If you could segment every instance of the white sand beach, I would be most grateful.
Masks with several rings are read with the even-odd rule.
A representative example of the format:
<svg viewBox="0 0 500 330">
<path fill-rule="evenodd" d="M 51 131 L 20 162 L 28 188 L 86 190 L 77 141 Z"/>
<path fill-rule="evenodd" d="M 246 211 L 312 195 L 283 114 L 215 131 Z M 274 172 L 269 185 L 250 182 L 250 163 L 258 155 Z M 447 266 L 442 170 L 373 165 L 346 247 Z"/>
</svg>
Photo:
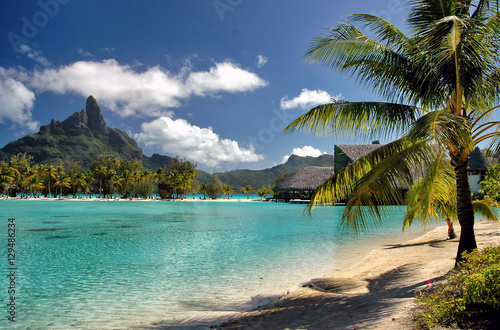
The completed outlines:
<svg viewBox="0 0 500 330">
<path fill-rule="evenodd" d="M 458 239 L 446 240 L 446 226 L 436 228 L 419 238 L 401 244 L 381 246 L 369 252 L 358 262 L 353 265 L 310 283 L 253 312 L 242 313 L 239 317 L 220 326 L 222 330 L 237 329 L 411 329 L 411 310 L 416 292 L 433 282 L 442 279 L 445 274 L 453 268 L 458 245 Z M 500 243 L 500 224 L 486 221 L 477 221 L 475 226 L 478 248 Z M 461 229 L 457 226 L 457 233 Z"/>
</svg>

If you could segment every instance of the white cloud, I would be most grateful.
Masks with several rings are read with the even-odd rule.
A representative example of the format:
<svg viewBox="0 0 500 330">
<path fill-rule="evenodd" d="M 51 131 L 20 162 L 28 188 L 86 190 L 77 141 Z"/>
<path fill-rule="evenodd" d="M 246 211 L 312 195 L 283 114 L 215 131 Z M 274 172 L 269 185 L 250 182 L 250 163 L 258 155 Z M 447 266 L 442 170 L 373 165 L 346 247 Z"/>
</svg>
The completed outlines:
<svg viewBox="0 0 500 330">
<path fill-rule="evenodd" d="M 22 83 L 11 76 L 17 74 L 11 70 L 6 70 L 0 66 L 0 123 L 4 123 L 6 121 L 11 121 L 11 122 L 27 128 L 32 131 L 36 131 L 40 124 L 32 119 L 31 110 L 33 107 L 35 99 L 35 94 L 31 91 Z"/>
<path fill-rule="evenodd" d="M 100 104 L 123 116 L 139 115 L 156 116 L 167 114 L 166 108 L 177 107 L 181 104 L 179 100 L 189 95 L 178 78 L 162 70 L 158 67 L 154 67 L 142 73 L 135 72 L 127 65 L 121 65 L 116 60 L 110 59 L 101 62 L 81 61 L 55 69 L 47 69 L 33 74 L 30 85 L 40 91 L 50 91 L 61 94 L 65 94 L 73 92 L 85 97 L 92 94 Z"/>
<path fill-rule="evenodd" d="M 181 106 L 182 101 L 194 95 L 214 95 L 219 92 L 228 92 L 233 93 L 250 91 L 268 84 L 263 80 L 253 73 L 240 68 L 231 62 L 217 63 L 207 72 L 191 72 L 191 67 L 185 67 L 181 69 L 179 74 L 175 75 L 157 65 L 143 72 L 135 72 L 131 66 L 121 64 L 112 58 L 101 62 L 87 61 L 81 61 L 54 69 L 47 69 L 40 71 L 35 71 L 26 83 L 38 91 L 50 91 L 61 94 L 76 93 L 82 96 L 94 95 L 100 104 L 123 116 L 141 115 L 152 116 L 172 115 L 169 109 Z"/>
<path fill-rule="evenodd" d="M 235 93 L 240 92 L 252 91 L 254 89 L 266 86 L 267 82 L 258 77 L 255 73 L 250 72 L 240 68 L 236 65 L 230 62 L 226 62 L 222 63 L 217 63 L 215 67 L 210 68 L 209 72 L 196 72 L 190 73 L 186 83 L 187 86 L 194 94 L 202 96 L 208 94 L 212 94 L 223 91 Z"/>
<path fill-rule="evenodd" d="M 259 68 L 262 67 L 267 64 L 268 60 L 268 58 L 262 55 L 258 55 L 258 60 L 257 65 Z"/>
<path fill-rule="evenodd" d="M 51 65 L 50 61 L 49 61 L 44 57 L 41 54 L 41 52 L 32 50 L 30 46 L 29 46 L 25 44 L 19 47 L 19 51 L 23 54 L 27 56 L 29 58 L 41 64 L 46 67 Z"/>
<path fill-rule="evenodd" d="M 281 99 L 280 108 L 286 110 L 296 108 L 308 109 L 312 108 L 321 104 L 331 103 L 332 99 L 337 100 L 341 98 L 341 95 L 336 96 L 332 96 L 325 91 L 321 90 L 314 90 L 302 89 L 300 95 L 290 100 L 286 96 Z"/>
<path fill-rule="evenodd" d="M 215 133 L 211 127 L 203 128 L 193 125 L 182 119 L 178 119 L 174 120 L 167 117 L 161 117 L 153 121 L 141 124 L 141 133 L 133 135 L 136 140 L 143 143 L 147 146 L 160 146 L 164 152 L 167 152 L 172 155 L 178 155 L 208 166 L 217 166 L 223 162 L 256 162 L 264 158 L 262 155 L 256 154 L 254 146 L 250 145 L 247 149 L 239 146 L 238 142 L 228 139 L 222 139 L 219 135 Z"/>
<path fill-rule="evenodd" d="M 89 52 L 82 49 L 83 48 L 78 48 L 77 50 L 78 54 L 83 55 L 81 56 L 93 58 L 94 56 L 90 53 Z"/>
<path fill-rule="evenodd" d="M 283 157 L 282 163 L 285 163 L 292 154 L 295 155 L 303 157 L 311 156 L 312 157 L 317 157 L 323 154 L 326 154 L 326 152 L 322 152 L 318 149 L 315 148 L 311 146 L 305 146 L 301 148 L 295 148 L 293 149 L 291 154 Z"/>
</svg>

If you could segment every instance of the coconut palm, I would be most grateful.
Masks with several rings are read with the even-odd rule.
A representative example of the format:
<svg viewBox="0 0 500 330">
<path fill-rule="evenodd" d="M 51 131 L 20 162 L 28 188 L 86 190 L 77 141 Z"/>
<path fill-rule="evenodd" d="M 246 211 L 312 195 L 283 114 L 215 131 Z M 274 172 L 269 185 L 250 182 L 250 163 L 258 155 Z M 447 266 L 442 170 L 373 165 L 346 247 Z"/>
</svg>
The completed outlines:
<svg viewBox="0 0 500 330">
<path fill-rule="evenodd" d="M 79 173 L 74 174 L 71 180 L 71 184 L 73 185 L 73 196 L 76 197 L 76 192 L 80 193 L 83 189 L 86 196 L 86 190 L 85 190 L 87 182 L 87 175 L 84 173 L 79 172 Z"/>
<path fill-rule="evenodd" d="M 453 224 L 457 216 L 456 191 L 456 186 L 453 169 L 450 163 L 442 157 L 446 154 L 442 151 L 438 155 L 439 162 L 435 162 L 421 179 L 416 181 L 407 194 L 406 201 L 407 208 L 403 226 L 403 230 L 412 224 L 413 220 L 415 219 L 427 226 L 432 221 L 438 221 L 443 218 L 446 222 L 448 226 L 448 238 L 452 239 L 456 237 Z M 473 201 L 474 214 L 481 214 L 484 219 L 497 221 L 498 219 L 493 209 L 499 205 L 491 198 L 484 198 L 486 199 Z"/>
<path fill-rule="evenodd" d="M 489 139 L 493 150 L 500 150 L 498 122 L 491 119 L 500 95 L 500 70 L 497 52 L 500 47 L 500 17 L 497 12 L 498 1 L 416 0 L 411 2 L 408 24 L 408 36 L 391 23 L 377 16 L 365 14 L 352 15 L 345 23 L 327 30 L 325 36 L 315 40 L 306 55 L 305 59 L 356 77 L 387 101 L 378 102 L 358 102 L 338 101 L 316 107 L 292 122 L 285 130 L 290 132 L 296 129 L 319 134 L 366 134 L 385 137 L 402 136 L 394 142 L 387 144 L 338 172 L 318 189 L 311 200 L 310 209 L 319 203 L 338 201 L 350 196 L 342 219 L 346 225 L 359 229 L 372 216 L 380 220 L 387 209 L 386 204 L 402 204 L 401 185 L 412 187 L 415 178 L 424 174 L 426 169 L 434 165 L 440 151 L 446 151 L 443 160 L 449 162 L 454 172 L 456 189 L 457 215 L 461 228 L 457 262 L 461 260 L 462 252 L 477 248 L 474 232 L 474 213 L 467 173 L 468 157 L 478 143 Z M 356 27 L 356 23 L 361 23 L 373 38 L 366 35 Z"/>
<path fill-rule="evenodd" d="M 247 194 L 247 199 L 249 199 L 249 194 L 255 191 L 253 187 L 249 185 L 246 186 L 241 188 L 241 191 L 246 194 Z"/>
<path fill-rule="evenodd" d="M 121 186 L 124 192 L 123 194 L 126 198 L 127 196 L 131 186 L 135 181 L 135 178 L 133 174 L 128 170 L 126 170 L 122 173 L 121 178 Z"/>
<path fill-rule="evenodd" d="M 9 185 L 13 183 L 14 181 L 14 179 L 8 175 L 3 173 L 0 173 L 0 188 L 2 189 L 4 198 L 7 196 L 7 191 L 9 187 Z"/>
<path fill-rule="evenodd" d="M 120 187 L 120 186 L 122 182 L 122 178 L 120 176 L 116 175 L 114 175 L 111 179 L 112 189 L 112 193 L 115 194 L 116 194 L 116 187 Z"/>
<path fill-rule="evenodd" d="M 198 187 L 199 192 L 203 193 L 204 197 L 203 199 L 206 199 L 206 194 L 208 187 L 209 186 L 205 183 L 201 183 Z"/>
<path fill-rule="evenodd" d="M 222 191 L 229 200 L 229 195 L 234 193 L 233 187 L 227 184 L 223 184 L 222 189 Z"/>
<path fill-rule="evenodd" d="M 105 179 L 108 174 L 108 168 L 105 166 L 104 165 L 100 165 L 99 167 L 95 169 L 95 176 L 99 178 L 99 196 L 98 196 L 100 199 L 103 190 L 102 187 L 102 183 L 103 179 Z"/>
<path fill-rule="evenodd" d="M 70 188 L 71 186 L 71 177 L 66 174 L 67 173 L 61 172 L 61 174 L 59 174 L 55 183 L 53 184 L 57 187 L 60 187 L 60 193 L 62 197 L 63 195 L 63 188 Z"/>
<path fill-rule="evenodd" d="M 49 165 L 45 167 L 45 175 L 47 175 L 48 179 L 48 197 L 52 196 L 51 195 L 51 179 L 55 180 L 57 176 L 57 172 L 55 167 L 51 165 Z"/>
<path fill-rule="evenodd" d="M 2 189 L 3 193 L 3 197 L 6 198 L 7 196 L 7 192 L 10 186 L 14 181 L 14 176 L 13 169 L 8 166 L 6 162 L 0 161 L 0 188 Z"/>
</svg>

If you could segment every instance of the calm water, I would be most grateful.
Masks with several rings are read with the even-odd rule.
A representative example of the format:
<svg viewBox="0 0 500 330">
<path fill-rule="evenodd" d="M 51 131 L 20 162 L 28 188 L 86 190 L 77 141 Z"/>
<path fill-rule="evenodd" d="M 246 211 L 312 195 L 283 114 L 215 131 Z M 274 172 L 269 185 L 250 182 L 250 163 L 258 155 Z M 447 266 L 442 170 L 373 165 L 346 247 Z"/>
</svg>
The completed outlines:
<svg viewBox="0 0 500 330">
<path fill-rule="evenodd" d="M 0 263 L 3 273 L 7 273 L 7 230 L 8 218 L 15 218 L 16 230 L 16 323 L 7 322 L 8 278 L 3 275 L 0 284 L 2 304 L 0 327 L 31 329 L 75 328 L 79 329 L 102 328 L 153 327 L 158 324 L 182 324 L 187 321 L 209 326 L 211 318 L 230 315 L 251 308 L 279 295 L 313 277 L 327 274 L 348 258 L 355 249 L 366 249 L 376 239 L 400 241 L 408 238 L 411 233 L 401 234 L 401 213 L 387 219 L 382 226 L 357 238 L 338 229 L 342 207 L 318 208 L 311 217 L 303 215 L 304 206 L 277 203 L 129 202 L 100 201 L 92 202 L 64 201 L 0 201 L 0 238 L 4 247 Z M 413 233 L 423 233 L 418 226 Z"/>
</svg>

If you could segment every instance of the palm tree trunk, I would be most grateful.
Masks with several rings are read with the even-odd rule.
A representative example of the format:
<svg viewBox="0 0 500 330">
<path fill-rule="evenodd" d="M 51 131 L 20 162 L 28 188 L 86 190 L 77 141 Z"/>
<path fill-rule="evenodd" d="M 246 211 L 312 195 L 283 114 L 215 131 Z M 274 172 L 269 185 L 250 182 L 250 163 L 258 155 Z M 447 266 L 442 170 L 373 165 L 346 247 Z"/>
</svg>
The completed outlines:
<svg viewBox="0 0 500 330">
<path fill-rule="evenodd" d="M 463 260 L 462 253 L 465 252 L 470 252 L 477 248 L 474 231 L 474 214 L 470 186 L 467 173 L 468 161 L 463 162 L 455 161 L 452 157 L 452 164 L 453 164 L 456 177 L 457 191 L 457 215 L 461 227 L 461 231 L 456 261 L 456 266 Z"/>
<path fill-rule="evenodd" d="M 456 238 L 456 235 L 454 229 L 453 222 L 450 218 L 446 218 L 445 220 L 448 226 L 448 239 L 452 239 Z"/>
</svg>

